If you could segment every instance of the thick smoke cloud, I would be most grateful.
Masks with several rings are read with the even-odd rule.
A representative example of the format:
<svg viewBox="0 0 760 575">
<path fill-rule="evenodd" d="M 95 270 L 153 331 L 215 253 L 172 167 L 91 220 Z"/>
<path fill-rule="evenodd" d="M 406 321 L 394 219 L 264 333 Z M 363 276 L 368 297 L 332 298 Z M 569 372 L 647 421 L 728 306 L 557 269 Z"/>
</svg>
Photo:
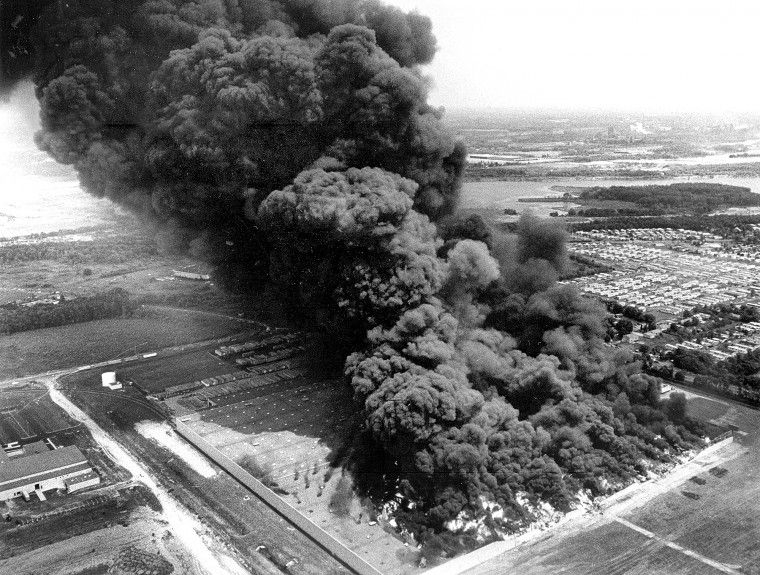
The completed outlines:
<svg viewBox="0 0 760 575">
<path fill-rule="evenodd" d="M 293 310 L 337 336 L 352 351 L 344 370 L 364 419 L 363 439 L 377 451 L 369 477 L 384 478 L 379 490 L 385 500 L 399 489 L 406 501 L 397 518 L 430 544 L 453 519 L 484 516 L 484 500 L 502 507 L 501 528 L 513 528 L 531 519 L 530 502 L 545 501 L 566 509 L 581 488 L 598 495 L 646 471 L 646 459 L 667 460 L 692 437 L 683 416 L 676 425 L 667 414 L 681 411 L 660 403 L 658 381 L 640 374 L 631 358 L 604 348 L 606 310 L 556 280 L 568 264 L 564 230 L 530 216 L 523 218 L 514 237 L 493 232 L 479 217 L 455 214 L 465 150 L 442 125 L 441 112 L 426 104 L 427 85 L 416 67 L 431 60 L 436 48 L 429 19 L 368 0 L 73 0 L 37 9 L 35 27 L 23 30 L 36 57 L 21 60 L 12 77 L 32 76 L 42 108 L 38 145 L 58 161 L 75 166 L 87 191 L 128 206 L 154 225 L 159 243 L 167 250 L 185 250 L 218 264 L 225 273 L 277 284 Z"/>
<path fill-rule="evenodd" d="M 471 239 L 459 239 L 447 253 L 447 276 L 437 296 L 403 313 L 393 326 L 377 326 L 369 332 L 365 350 L 351 354 L 345 365 L 357 402 L 365 408 L 368 434 L 388 453 L 387 472 L 399 478 L 398 488 L 417 506 L 400 512 L 400 517 L 426 541 L 440 543 L 438 533 L 454 518 L 477 518 L 483 514 L 483 499 L 497 503 L 504 513 L 502 528 L 512 528 L 532 519 L 531 510 L 523 502 L 543 500 L 566 510 L 580 488 L 597 495 L 646 472 L 646 459 L 667 461 L 678 448 L 695 439 L 690 430 L 668 421 L 668 405 L 660 402 L 658 380 L 642 375 L 626 354 L 613 354 L 604 345 L 606 313 L 601 305 L 580 296 L 573 288 L 548 281 L 535 282 L 532 268 L 552 270 L 552 277 L 566 265 L 564 234 L 527 215 L 519 224 L 517 236 L 506 241 L 510 248 L 498 252 L 500 262 L 489 254 L 485 244 Z M 448 228 L 467 234 L 478 226 L 451 224 Z M 504 238 L 491 238 L 496 245 Z"/>
<path fill-rule="evenodd" d="M 290 186 L 269 195 L 259 208 L 258 219 L 271 244 L 272 275 L 290 295 L 292 304 L 301 306 L 304 312 L 337 332 L 350 327 L 362 335 L 370 326 L 393 321 L 405 309 L 428 300 L 440 289 L 445 277 L 446 266 L 435 254 L 442 242 L 437 238 L 435 228 L 427 218 L 412 209 L 418 186 L 415 182 L 377 168 L 351 168 L 343 172 L 328 172 L 318 168 L 300 174 Z"/>
<path fill-rule="evenodd" d="M 61 4 L 37 4 L 36 27 L 25 31 L 25 45 L 36 54 L 33 67 L 26 72 L 35 82 L 42 109 L 38 145 L 62 163 L 75 165 L 85 189 L 141 212 L 161 230 L 160 244 L 210 255 L 229 266 L 265 268 L 267 246 L 251 216 L 269 192 L 288 186 L 302 170 L 382 167 L 418 183 L 414 209 L 436 219 L 455 210 L 465 150 L 441 125 L 441 112 L 426 103 L 427 84 L 416 68 L 432 59 L 436 49 L 429 19 L 369 0 L 197 0 L 128 0 L 120 3 L 82 0 Z"/>
</svg>

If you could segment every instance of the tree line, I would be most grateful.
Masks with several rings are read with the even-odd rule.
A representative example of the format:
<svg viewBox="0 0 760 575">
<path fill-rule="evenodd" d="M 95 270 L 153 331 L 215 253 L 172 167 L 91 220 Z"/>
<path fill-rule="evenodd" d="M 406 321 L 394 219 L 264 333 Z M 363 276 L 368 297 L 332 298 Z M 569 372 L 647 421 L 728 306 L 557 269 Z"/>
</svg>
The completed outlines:
<svg viewBox="0 0 760 575">
<path fill-rule="evenodd" d="M 16 303 L 0 306 L 0 333 L 7 334 L 43 328 L 59 326 L 108 318 L 128 316 L 134 311 L 134 307 L 130 300 L 127 292 L 119 287 L 107 292 L 89 296 L 84 296 L 71 300 L 62 299 L 58 304 L 41 304 L 30 306 Z"/>
<path fill-rule="evenodd" d="M 741 206 L 760 206 L 760 195 L 752 193 L 751 188 L 711 183 L 675 183 L 667 185 L 624 186 L 596 187 L 581 192 L 580 199 L 584 201 L 592 200 L 619 201 L 632 203 L 639 207 L 656 212 L 676 209 L 696 213 L 705 213 L 726 207 Z"/>
<path fill-rule="evenodd" d="M 9 265 L 26 262 L 47 260 L 54 261 L 61 261 L 73 264 L 98 263 L 123 263 L 137 258 L 157 254 L 156 242 L 150 238 L 144 238 L 127 236 L 109 238 L 92 242 L 78 242 L 74 241 L 60 242 L 45 242 L 26 244 L 13 244 L 0 247 L 0 264 Z"/>
</svg>

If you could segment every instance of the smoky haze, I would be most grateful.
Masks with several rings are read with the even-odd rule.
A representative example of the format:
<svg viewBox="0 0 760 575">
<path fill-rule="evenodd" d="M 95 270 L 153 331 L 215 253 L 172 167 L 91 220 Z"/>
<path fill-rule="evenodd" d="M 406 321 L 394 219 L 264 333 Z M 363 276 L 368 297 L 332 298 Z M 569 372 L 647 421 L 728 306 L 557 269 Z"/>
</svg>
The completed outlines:
<svg viewBox="0 0 760 575">
<path fill-rule="evenodd" d="M 400 492 L 416 506 L 399 510 L 398 519 L 424 542 L 447 541 L 446 523 L 456 517 L 484 515 L 483 500 L 499 504 L 510 529 L 532 518 L 526 497 L 566 509 L 581 487 L 598 494 L 645 471 L 644 457 L 667 460 L 671 449 L 693 437 L 684 420 L 670 420 L 656 380 L 640 374 L 627 356 L 611 354 L 605 346 L 606 310 L 556 282 L 567 263 L 564 232 L 528 216 L 511 236 L 489 228 L 476 216 L 463 217 L 456 210 L 466 150 L 442 124 L 442 111 L 427 104 L 428 82 L 418 70 L 436 54 L 430 19 L 374 1 L 326 0 L 134 0 L 114 2 L 73 0 L 40 7 L 32 26 L 17 30 L 17 42 L 30 50 L 5 79 L 32 78 L 41 107 L 37 145 L 61 163 L 74 165 L 85 191 L 129 207 L 153 227 L 163 249 L 189 252 L 217 264 L 219 276 L 253 290 L 265 281 L 278 286 L 287 305 L 305 321 L 336 334 L 349 354 L 344 370 L 365 420 L 352 462 L 363 489 L 376 494 Z M 1 17 L 4 30 L 18 19 L 6 10 Z"/>
</svg>

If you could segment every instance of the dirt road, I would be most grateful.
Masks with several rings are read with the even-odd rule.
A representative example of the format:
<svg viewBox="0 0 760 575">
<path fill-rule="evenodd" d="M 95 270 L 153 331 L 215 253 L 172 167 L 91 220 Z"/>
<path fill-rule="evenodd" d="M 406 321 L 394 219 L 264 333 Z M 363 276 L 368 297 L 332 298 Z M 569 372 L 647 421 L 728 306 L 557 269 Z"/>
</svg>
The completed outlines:
<svg viewBox="0 0 760 575">
<path fill-rule="evenodd" d="M 135 458 L 134 458 L 81 410 L 70 401 L 57 389 L 54 377 L 38 378 L 48 387 L 52 400 L 63 409 L 74 419 L 84 424 L 98 443 L 111 458 L 129 471 L 134 479 L 146 485 L 154 494 L 162 505 L 163 515 L 175 536 L 180 540 L 193 558 L 197 571 L 211 575 L 248 575 L 248 571 L 231 557 L 218 549 L 207 530 L 200 525 L 192 515 L 170 496 L 167 491 L 158 484 Z"/>
</svg>

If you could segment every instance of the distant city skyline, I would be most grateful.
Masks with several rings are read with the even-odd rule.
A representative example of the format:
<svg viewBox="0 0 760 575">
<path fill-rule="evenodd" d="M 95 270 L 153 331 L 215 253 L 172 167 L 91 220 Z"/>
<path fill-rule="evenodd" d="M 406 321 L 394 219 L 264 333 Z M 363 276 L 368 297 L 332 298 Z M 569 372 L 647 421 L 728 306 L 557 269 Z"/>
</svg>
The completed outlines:
<svg viewBox="0 0 760 575">
<path fill-rule="evenodd" d="M 546 108 L 572 110 L 612 110 L 668 113 L 687 112 L 760 112 L 760 76 L 757 72 L 757 24 L 760 20 L 760 4 L 742 0 L 727 3 L 677 0 L 619 3 L 597 0 L 570 2 L 559 0 L 533 0 L 529 2 L 429 0 L 387 0 L 406 10 L 416 9 L 432 19 L 439 46 L 437 57 L 424 71 L 435 80 L 430 102 L 450 108 Z"/>
</svg>

